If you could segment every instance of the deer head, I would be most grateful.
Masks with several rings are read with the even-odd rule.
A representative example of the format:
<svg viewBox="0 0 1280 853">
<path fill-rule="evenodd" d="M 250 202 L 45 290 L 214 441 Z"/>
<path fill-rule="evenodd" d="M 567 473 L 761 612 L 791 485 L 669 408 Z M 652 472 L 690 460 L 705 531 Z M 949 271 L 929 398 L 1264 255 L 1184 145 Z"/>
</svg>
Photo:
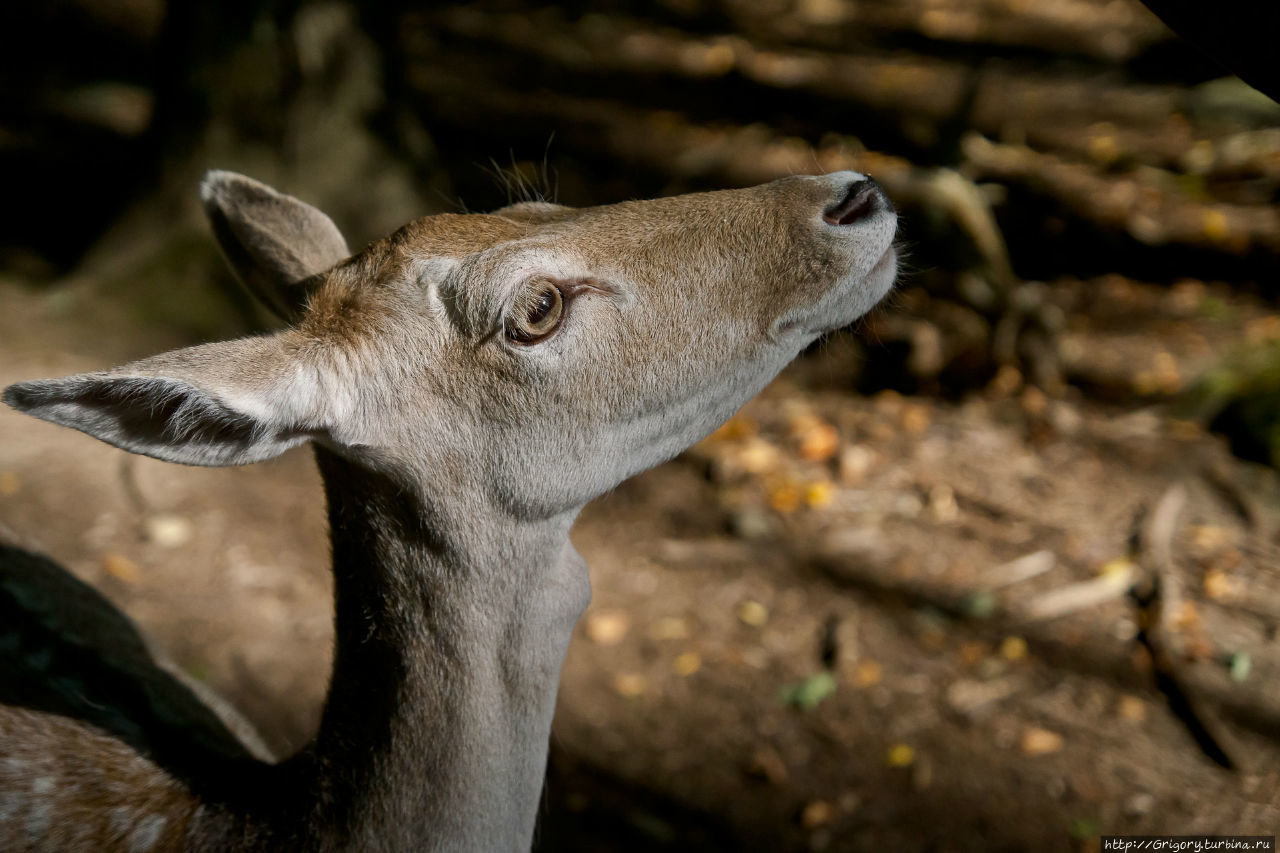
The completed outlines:
<svg viewBox="0 0 1280 853">
<path fill-rule="evenodd" d="M 446 483 L 496 511 L 523 519 L 545 518 L 577 507 L 631 475 L 676 454 L 724 421 L 818 335 L 856 320 L 889 290 L 896 272 L 894 211 L 874 182 L 855 172 L 787 178 L 757 187 L 579 209 L 544 203 L 522 203 L 485 215 L 436 215 L 417 220 L 351 257 L 340 232 L 323 212 L 241 175 L 212 171 L 201 194 L 225 255 L 242 280 L 289 324 L 278 333 L 178 350 L 104 372 L 14 385 L 4 393 L 8 404 L 135 452 L 192 465 L 230 465 L 262 460 L 309 439 L 409 485 Z"/>
</svg>

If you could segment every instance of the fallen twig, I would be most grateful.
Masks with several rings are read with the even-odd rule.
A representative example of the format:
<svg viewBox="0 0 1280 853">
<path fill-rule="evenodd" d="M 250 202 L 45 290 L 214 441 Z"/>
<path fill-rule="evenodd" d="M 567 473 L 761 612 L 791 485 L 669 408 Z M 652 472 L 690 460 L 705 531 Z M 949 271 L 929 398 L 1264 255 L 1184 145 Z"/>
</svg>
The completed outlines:
<svg viewBox="0 0 1280 853">
<path fill-rule="evenodd" d="M 1135 559 L 1143 569 L 1133 587 L 1132 596 L 1138 607 L 1138 642 L 1150 653 L 1156 687 L 1165 696 L 1171 711 L 1183 724 L 1204 754 L 1222 767 L 1232 770 L 1243 770 L 1238 750 L 1222 725 L 1183 677 L 1172 646 L 1170 624 L 1179 608 L 1179 589 L 1173 569 L 1172 544 L 1179 517 L 1186 502 L 1186 489 L 1180 484 L 1168 488 L 1143 526 L 1141 517 L 1135 521 Z"/>
</svg>

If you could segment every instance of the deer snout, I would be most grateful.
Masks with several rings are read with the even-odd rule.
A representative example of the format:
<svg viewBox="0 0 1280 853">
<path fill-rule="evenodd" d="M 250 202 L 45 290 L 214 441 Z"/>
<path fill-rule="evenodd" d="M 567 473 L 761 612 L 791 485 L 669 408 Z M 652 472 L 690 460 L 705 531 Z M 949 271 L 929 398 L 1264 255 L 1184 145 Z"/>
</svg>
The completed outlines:
<svg viewBox="0 0 1280 853">
<path fill-rule="evenodd" d="M 823 220 L 828 224 L 834 226 L 850 226 L 868 218 L 881 211 L 895 212 L 892 203 L 874 178 L 856 173 L 851 173 L 857 176 L 851 180 L 842 182 L 838 187 L 837 200 L 823 211 Z"/>
<path fill-rule="evenodd" d="M 776 320 L 771 331 L 772 338 L 781 339 L 797 332 L 809 337 L 850 324 L 868 311 L 891 290 L 897 271 L 897 256 L 893 246 L 897 228 L 897 216 L 893 205 L 875 180 L 862 173 L 845 171 L 810 178 L 816 191 L 805 199 L 805 208 L 811 211 L 805 221 L 806 227 L 818 230 L 813 244 L 799 243 L 812 247 L 825 261 L 826 275 L 816 275 L 799 293 L 798 303 Z"/>
</svg>

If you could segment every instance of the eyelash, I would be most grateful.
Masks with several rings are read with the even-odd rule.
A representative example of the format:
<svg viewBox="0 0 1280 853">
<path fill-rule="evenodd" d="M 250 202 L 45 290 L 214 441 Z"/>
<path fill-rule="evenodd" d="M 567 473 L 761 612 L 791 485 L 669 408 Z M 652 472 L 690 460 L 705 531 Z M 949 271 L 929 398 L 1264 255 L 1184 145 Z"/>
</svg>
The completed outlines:
<svg viewBox="0 0 1280 853">
<path fill-rule="evenodd" d="M 561 326 L 568 308 L 568 300 L 563 288 L 553 280 L 543 278 L 523 287 L 504 321 L 504 332 L 509 341 L 522 345 L 532 345 L 551 337 Z M 549 318 L 550 322 L 545 328 L 540 325 Z"/>
<path fill-rule="evenodd" d="M 522 285 L 522 291 L 513 302 L 502 322 L 503 335 L 510 342 L 518 346 L 533 346 L 555 335 L 564 324 L 571 305 L 578 295 L 586 291 L 593 291 L 605 293 L 613 292 L 613 288 L 592 278 L 584 278 L 566 282 L 546 277 L 537 277 Z M 542 283 L 547 284 L 556 291 L 560 310 L 555 323 L 543 333 L 522 338 L 518 331 L 513 328 L 513 322 L 518 322 L 519 312 L 529 305 L 533 303 L 532 294 L 540 292 Z"/>
</svg>

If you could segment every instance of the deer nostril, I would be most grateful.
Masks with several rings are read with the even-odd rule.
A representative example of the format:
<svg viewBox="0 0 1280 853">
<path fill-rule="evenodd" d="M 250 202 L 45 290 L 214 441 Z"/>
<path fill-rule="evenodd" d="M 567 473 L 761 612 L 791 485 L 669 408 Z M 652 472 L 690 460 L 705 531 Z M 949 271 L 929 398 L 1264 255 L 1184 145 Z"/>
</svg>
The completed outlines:
<svg viewBox="0 0 1280 853">
<path fill-rule="evenodd" d="M 867 177 L 850 185 L 841 200 L 823 212 L 824 221 L 832 225 L 851 225 L 877 212 L 881 206 L 881 199 L 885 199 L 876 180 Z"/>
</svg>

